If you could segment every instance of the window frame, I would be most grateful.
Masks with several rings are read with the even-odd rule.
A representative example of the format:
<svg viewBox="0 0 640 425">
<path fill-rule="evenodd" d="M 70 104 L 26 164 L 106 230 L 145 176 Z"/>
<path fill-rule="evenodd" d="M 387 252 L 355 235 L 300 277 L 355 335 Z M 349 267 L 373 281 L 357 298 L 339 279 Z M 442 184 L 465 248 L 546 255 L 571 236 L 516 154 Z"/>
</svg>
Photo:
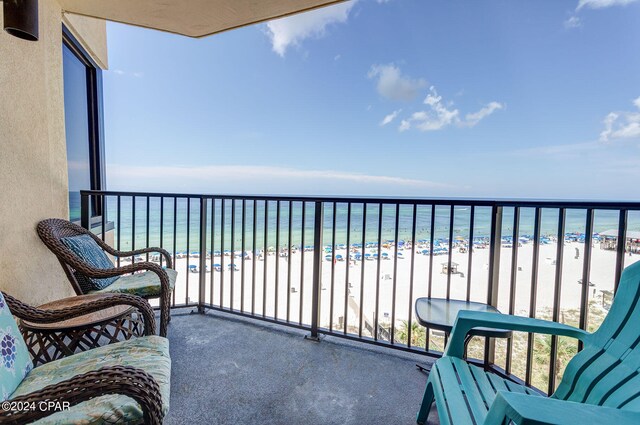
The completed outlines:
<svg viewBox="0 0 640 425">
<path fill-rule="evenodd" d="M 103 102 L 103 85 L 102 70 L 63 23 L 62 28 L 62 38 L 63 50 L 65 46 L 86 68 L 88 124 L 90 183 L 90 190 L 106 190 L 106 181 L 104 135 Z M 102 212 L 102 205 L 94 198 L 90 207 L 92 221 L 101 216 Z"/>
</svg>

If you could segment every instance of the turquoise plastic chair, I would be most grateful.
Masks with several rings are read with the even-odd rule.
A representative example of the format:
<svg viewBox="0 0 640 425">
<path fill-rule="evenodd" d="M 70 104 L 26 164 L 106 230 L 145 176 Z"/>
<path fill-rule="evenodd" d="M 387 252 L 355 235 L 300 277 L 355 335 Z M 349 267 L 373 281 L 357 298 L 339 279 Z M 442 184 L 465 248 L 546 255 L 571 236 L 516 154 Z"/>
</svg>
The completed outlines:
<svg viewBox="0 0 640 425">
<path fill-rule="evenodd" d="M 558 323 L 524 317 L 465 311 L 459 313 L 443 357 L 436 361 L 430 373 L 421 407 L 416 419 L 419 424 L 425 424 L 429 410 L 435 399 L 441 425 L 471 424 L 498 425 L 513 423 L 520 425 L 545 424 L 582 425 L 608 423 L 617 425 L 640 424 L 640 261 L 626 268 L 622 274 L 612 307 L 599 329 L 593 333 Z M 463 361 L 464 339 L 471 328 L 488 327 L 518 331 L 573 337 L 583 342 L 584 348 L 567 365 L 561 382 L 554 394 L 547 398 L 529 388 L 516 384 Z"/>
</svg>

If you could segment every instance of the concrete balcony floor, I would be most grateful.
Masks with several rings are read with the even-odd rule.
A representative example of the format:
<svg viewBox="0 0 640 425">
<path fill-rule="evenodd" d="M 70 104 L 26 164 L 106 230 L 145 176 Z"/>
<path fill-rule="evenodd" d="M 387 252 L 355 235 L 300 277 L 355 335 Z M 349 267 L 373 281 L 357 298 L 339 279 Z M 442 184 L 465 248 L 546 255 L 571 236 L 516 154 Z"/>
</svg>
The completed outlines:
<svg viewBox="0 0 640 425">
<path fill-rule="evenodd" d="M 353 424 L 408 425 L 415 424 L 415 415 L 419 407 L 427 377 L 414 366 L 416 362 L 430 362 L 431 358 L 326 336 L 318 343 L 303 339 L 307 332 L 217 312 L 209 312 L 205 315 L 188 314 L 188 310 L 173 311 L 169 332 L 172 362 L 171 404 L 164 424 L 235 424 L 258 423 L 265 425 L 340 425 Z M 438 424 L 435 406 L 430 414 L 430 423 Z"/>
</svg>

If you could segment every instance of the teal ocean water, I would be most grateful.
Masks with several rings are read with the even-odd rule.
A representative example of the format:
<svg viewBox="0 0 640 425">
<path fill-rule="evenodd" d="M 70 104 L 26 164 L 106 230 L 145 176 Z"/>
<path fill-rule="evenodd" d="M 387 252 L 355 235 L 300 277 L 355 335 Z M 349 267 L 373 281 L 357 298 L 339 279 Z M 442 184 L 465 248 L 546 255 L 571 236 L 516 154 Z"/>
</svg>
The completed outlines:
<svg viewBox="0 0 640 425">
<path fill-rule="evenodd" d="M 289 225 L 290 207 L 288 202 L 281 202 L 279 215 L 280 223 L 278 230 L 278 206 L 276 202 L 246 201 L 244 227 L 242 219 L 242 201 L 236 201 L 234 207 L 229 199 L 225 203 L 223 224 L 223 206 L 221 200 L 216 200 L 213 218 L 213 248 L 211 247 L 212 225 L 211 200 L 207 206 L 207 250 L 223 250 L 232 248 L 232 226 L 235 234 L 233 250 L 241 250 L 243 227 L 245 235 L 245 250 L 251 250 L 253 245 L 255 210 L 255 240 L 257 249 L 276 245 L 276 239 L 279 234 L 279 247 L 286 247 L 289 243 L 300 246 L 313 245 L 314 207 L 307 203 L 303 228 L 303 209 L 301 201 L 291 204 L 291 237 L 289 241 Z M 196 199 L 187 204 L 186 199 L 165 199 L 162 212 L 159 198 L 150 198 L 147 209 L 147 199 L 139 196 L 135 201 L 135 223 L 133 219 L 134 203 L 132 197 L 122 197 L 119 214 L 115 197 L 106 197 L 106 220 L 120 230 L 120 249 L 147 246 L 147 237 L 150 245 L 161 245 L 171 251 L 197 251 L 199 247 L 200 217 L 200 201 Z M 348 233 L 348 208 L 346 204 L 337 204 L 335 210 L 335 244 L 346 244 L 349 232 L 349 243 L 373 243 L 397 239 L 407 241 L 412 239 L 414 209 L 412 205 L 400 205 L 396 219 L 396 206 L 383 204 L 381 212 L 379 204 L 367 204 L 366 222 L 363 223 L 363 204 L 352 204 Z M 471 226 L 470 219 L 471 207 L 457 205 L 454 209 L 453 234 L 455 239 L 468 239 Z M 450 230 L 450 206 L 436 206 L 434 212 L 434 239 L 448 239 Z M 416 221 L 416 240 L 430 240 L 431 206 L 417 206 L 415 211 Z M 475 238 L 489 238 L 491 211 L 490 207 L 476 207 L 473 226 Z M 594 233 L 617 229 L 619 216 L 618 211 L 596 210 L 594 217 Z M 570 209 L 566 213 L 565 232 L 579 234 L 585 231 L 586 211 Z M 541 234 L 553 238 L 557 235 L 559 209 L 542 209 Z M 520 208 L 519 237 L 533 236 L 535 210 L 531 208 Z M 323 245 L 332 244 L 334 216 L 333 205 L 327 204 L 324 210 Z M 513 234 L 514 208 L 504 208 L 502 229 L 504 238 Z M 640 213 L 630 212 L 628 230 L 640 232 Z M 71 205 L 72 217 L 79 217 L 79 198 L 72 198 Z M 382 218 L 379 236 L 379 218 L 381 213 Z"/>
</svg>

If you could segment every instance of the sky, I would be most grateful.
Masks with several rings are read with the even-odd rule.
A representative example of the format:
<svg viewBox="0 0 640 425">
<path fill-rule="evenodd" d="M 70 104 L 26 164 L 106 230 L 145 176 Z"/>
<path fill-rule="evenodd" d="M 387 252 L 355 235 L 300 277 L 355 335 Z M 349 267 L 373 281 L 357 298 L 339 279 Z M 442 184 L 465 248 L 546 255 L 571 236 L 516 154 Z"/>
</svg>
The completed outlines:
<svg viewBox="0 0 640 425">
<path fill-rule="evenodd" d="M 109 70 L 104 71 L 104 109 L 108 189 L 217 194 L 334 195 L 419 197 L 638 200 L 640 191 L 640 0 L 499 1 L 354 0 L 326 8 L 198 39 L 108 22 Z"/>
</svg>

